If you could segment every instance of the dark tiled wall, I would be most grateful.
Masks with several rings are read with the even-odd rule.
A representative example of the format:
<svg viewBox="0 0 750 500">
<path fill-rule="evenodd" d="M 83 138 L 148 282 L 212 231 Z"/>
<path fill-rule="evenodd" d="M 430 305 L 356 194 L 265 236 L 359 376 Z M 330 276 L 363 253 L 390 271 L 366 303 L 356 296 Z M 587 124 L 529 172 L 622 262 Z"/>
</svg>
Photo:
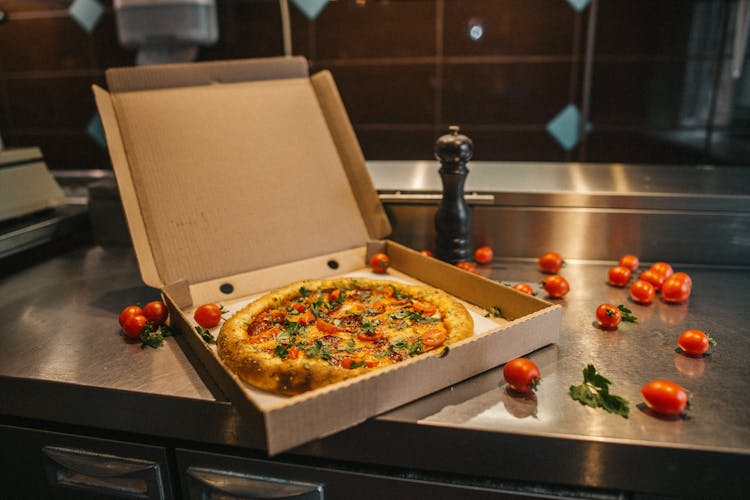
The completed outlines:
<svg viewBox="0 0 750 500">
<path fill-rule="evenodd" d="M 368 159 L 431 159 L 434 139 L 455 123 L 474 139 L 477 160 L 748 164 L 750 131 L 741 111 L 723 109 L 717 96 L 734 96 L 736 84 L 716 76 L 727 72 L 731 46 L 736 0 L 603 0 L 578 12 L 563 0 L 333 0 L 314 21 L 309 20 L 292 5 L 293 53 L 308 56 L 312 70 L 332 70 Z M 96 111 L 90 91 L 92 82 L 104 86 L 103 71 L 108 67 L 134 64 L 135 53 L 118 46 L 112 3 L 99 0 L 107 9 L 93 31 L 88 34 L 67 14 L 71 1 L 56 0 L 0 1 L 9 20 L 0 26 L 0 132 L 7 146 L 41 145 L 51 168 L 108 168 L 107 154 L 85 131 Z M 199 61 L 282 55 L 281 18 L 277 0 L 218 0 L 219 42 L 199 51 Z M 546 130 L 547 123 L 569 103 L 588 111 L 592 130 L 581 143 L 567 151 Z M 594 28 L 593 58 L 586 59 L 590 29 Z M 483 36 L 475 41 L 469 35 L 470 26 L 483 28 Z"/>
</svg>

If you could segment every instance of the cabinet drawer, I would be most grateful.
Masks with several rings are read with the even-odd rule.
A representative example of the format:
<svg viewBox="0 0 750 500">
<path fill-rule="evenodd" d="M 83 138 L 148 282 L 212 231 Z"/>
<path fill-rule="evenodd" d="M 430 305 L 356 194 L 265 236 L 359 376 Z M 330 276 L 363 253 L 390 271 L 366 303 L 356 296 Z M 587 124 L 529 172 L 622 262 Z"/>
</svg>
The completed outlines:
<svg viewBox="0 0 750 500">
<path fill-rule="evenodd" d="M 183 496 L 190 500 L 205 499 L 260 499 L 331 500 L 355 498 L 359 500 L 406 499 L 453 499 L 472 500 L 481 499 L 560 498 L 553 495 L 523 493 L 464 484 L 430 481 L 409 477 L 385 475 L 294 464 L 271 460 L 249 458 L 191 450 L 177 449 L 176 456 Z"/>
<path fill-rule="evenodd" d="M 116 498 L 173 499 L 168 468 L 167 452 L 164 448 L 133 443 L 94 438 L 4 425 L 0 425 L 0 467 L 3 477 L 3 494 L 10 494 L 9 498 L 35 498 L 86 499 Z"/>
</svg>

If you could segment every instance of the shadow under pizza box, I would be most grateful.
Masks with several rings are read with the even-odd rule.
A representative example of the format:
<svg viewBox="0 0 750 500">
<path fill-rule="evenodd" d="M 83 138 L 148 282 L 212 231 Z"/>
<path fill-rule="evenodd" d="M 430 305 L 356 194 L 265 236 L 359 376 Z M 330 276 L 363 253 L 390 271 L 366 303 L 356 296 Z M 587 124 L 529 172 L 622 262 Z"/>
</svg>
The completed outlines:
<svg viewBox="0 0 750 500">
<path fill-rule="evenodd" d="M 558 340 L 561 308 L 415 252 L 392 241 L 381 241 L 390 233 L 390 225 L 368 173 L 363 156 L 330 73 L 323 71 L 310 77 L 304 58 L 261 59 L 114 69 L 106 73 L 109 90 L 93 87 L 129 228 L 144 283 L 162 289 L 175 325 L 183 331 L 193 351 L 236 407 L 263 436 L 269 454 L 275 454 L 357 424 L 374 416 Z M 240 304 L 261 293 L 295 281 L 366 271 L 367 255 L 375 249 L 385 250 L 392 259 L 392 277 L 433 285 L 478 308 L 500 307 L 505 319 L 475 336 L 452 346 L 445 357 L 428 354 L 336 384 L 293 397 L 280 397 L 254 390 L 224 367 L 214 350 L 192 329 L 192 309 L 205 302 Z"/>
</svg>

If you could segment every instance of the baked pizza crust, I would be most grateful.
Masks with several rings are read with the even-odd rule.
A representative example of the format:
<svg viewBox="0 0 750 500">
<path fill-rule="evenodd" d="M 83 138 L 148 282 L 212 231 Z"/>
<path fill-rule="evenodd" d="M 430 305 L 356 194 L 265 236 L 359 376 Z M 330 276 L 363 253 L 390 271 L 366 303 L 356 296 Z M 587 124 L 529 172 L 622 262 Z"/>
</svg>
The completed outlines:
<svg viewBox="0 0 750 500">
<path fill-rule="evenodd" d="M 321 359 L 301 356 L 296 359 L 282 359 L 270 352 L 262 351 L 249 342 L 248 326 L 264 311 L 277 307 L 300 295 L 301 287 L 312 292 L 337 288 L 346 290 L 359 289 L 373 289 L 396 286 L 400 292 L 409 298 L 432 304 L 438 311 L 447 332 L 447 340 L 434 352 L 442 352 L 446 346 L 473 335 L 473 320 L 464 306 L 443 291 L 427 286 L 403 284 L 399 282 L 348 277 L 331 279 L 300 281 L 268 293 L 243 308 L 224 323 L 217 338 L 218 354 L 227 367 L 248 383 L 258 388 L 279 394 L 292 395 L 318 388 L 360 375 L 366 371 L 359 369 L 348 369 Z M 428 354 L 429 350 L 416 356 Z"/>
</svg>

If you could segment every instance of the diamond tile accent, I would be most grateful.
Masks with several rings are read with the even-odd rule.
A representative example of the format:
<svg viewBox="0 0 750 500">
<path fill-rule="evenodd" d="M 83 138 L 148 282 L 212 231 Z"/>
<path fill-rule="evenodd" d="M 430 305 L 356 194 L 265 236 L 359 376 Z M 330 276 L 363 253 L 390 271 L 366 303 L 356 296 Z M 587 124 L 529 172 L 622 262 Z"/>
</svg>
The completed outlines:
<svg viewBox="0 0 750 500">
<path fill-rule="evenodd" d="M 569 151 L 577 145 L 580 139 L 580 131 L 579 131 L 581 116 L 577 107 L 573 104 L 569 104 L 561 111 L 547 124 L 546 129 L 551 136 L 558 142 L 565 151 Z M 592 129 L 592 125 L 587 123 L 585 129 L 587 133 Z"/>
<path fill-rule="evenodd" d="M 69 8 L 68 13 L 86 32 L 90 33 L 95 28 L 104 12 L 104 7 L 96 0 L 75 0 Z"/>
<path fill-rule="evenodd" d="M 105 137 L 102 123 L 98 114 L 95 114 L 89 121 L 86 128 L 86 133 L 89 137 L 93 139 L 96 144 L 102 149 L 106 149 L 106 141 Z"/>
<path fill-rule="evenodd" d="M 329 2 L 329 0 L 291 0 L 294 5 L 301 11 L 311 20 L 315 20 L 320 13 L 323 9 Z"/>
<path fill-rule="evenodd" d="M 579 12 L 586 8 L 589 4 L 591 0 L 566 0 L 569 5 L 575 10 Z"/>
</svg>

